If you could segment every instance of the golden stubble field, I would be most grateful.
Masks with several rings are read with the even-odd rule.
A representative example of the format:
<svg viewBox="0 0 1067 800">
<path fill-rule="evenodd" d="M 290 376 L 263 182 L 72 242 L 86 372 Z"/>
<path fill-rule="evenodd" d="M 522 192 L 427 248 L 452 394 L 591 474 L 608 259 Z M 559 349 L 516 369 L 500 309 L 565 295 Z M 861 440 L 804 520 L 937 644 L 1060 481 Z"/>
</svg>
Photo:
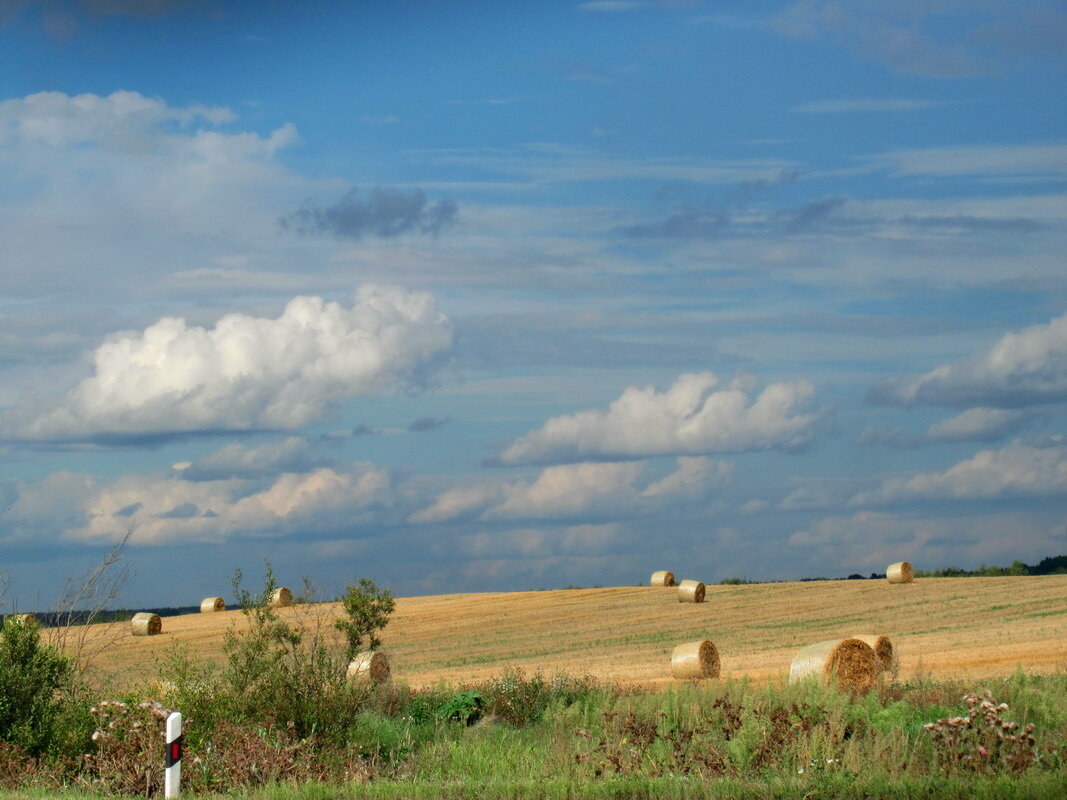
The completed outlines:
<svg viewBox="0 0 1067 800">
<path fill-rule="evenodd" d="M 709 586 L 705 604 L 678 604 L 675 588 L 632 587 L 504 593 L 484 593 L 402 598 L 382 638 L 396 678 L 418 688 L 444 681 L 455 684 L 497 676 L 509 666 L 529 672 L 586 674 L 621 683 L 652 685 L 669 683 L 670 650 L 680 642 L 709 637 L 719 649 L 723 675 L 765 681 L 784 676 L 796 651 L 811 642 L 863 633 L 888 634 L 898 651 L 902 680 L 922 674 L 937 678 L 989 677 L 1011 673 L 1018 667 L 1037 674 L 1067 670 L 1067 576 L 919 579 L 914 584 L 894 585 L 876 580 Z M 158 663 L 177 642 L 195 656 L 221 661 L 224 630 L 245 624 L 241 611 L 164 617 L 162 635 L 147 637 L 128 636 L 128 624 L 100 627 L 93 635 L 116 636 L 116 643 L 97 657 L 97 665 L 121 687 L 158 680 Z M 338 603 L 282 608 L 279 615 L 334 634 L 330 623 L 341 612 Z"/>
</svg>

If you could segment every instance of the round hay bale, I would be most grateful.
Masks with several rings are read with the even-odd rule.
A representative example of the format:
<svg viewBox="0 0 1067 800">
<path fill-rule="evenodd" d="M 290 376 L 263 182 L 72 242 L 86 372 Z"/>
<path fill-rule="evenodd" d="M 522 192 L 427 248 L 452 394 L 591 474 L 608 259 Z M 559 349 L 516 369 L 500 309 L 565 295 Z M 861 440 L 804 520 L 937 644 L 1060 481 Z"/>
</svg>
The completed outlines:
<svg viewBox="0 0 1067 800">
<path fill-rule="evenodd" d="M 717 649 L 711 640 L 700 640 L 677 645 L 672 652 L 671 667 L 672 676 L 676 679 L 700 679 L 717 678 L 720 673 L 720 661 Z"/>
<path fill-rule="evenodd" d="M 870 646 L 874 651 L 878 660 L 880 671 L 891 671 L 894 661 L 894 648 L 889 638 L 883 635 L 862 634 L 850 637 L 862 641 Z"/>
<path fill-rule="evenodd" d="M 657 571 L 652 574 L 649 585 L 655 587 L 671 587 L 675 586 L 675 577 L 673 572 L 669 571 Z"/>
<path fill-rule="evenodd" d="M 879 670 L 879 661 L 873 649 L 866 643 L 853 637 L 840 640 L 829 640 L 810 645 L 802 649 L 793 660 L 790 670 L 790 684 L 808 677 L 818 677 L 823 683 L 856 693 L 866 693 L 874 686 Z"/>
<path fill-rule="evenodd" d="M 290 607 L 293 603 L 293 595 L 291 590 L 286 587 L 279 587 L 272 593 L 269 604 L 273 608 L 283 607 Z"/>
<path fill-rule="evenodd" d="M 39 624 L 39 620 L 34 614 L 26 613 L 8 615 L 5 619 L 5 624 L 31 625 L 36 626 Z"/>
<path fill-rule="evenodd" d="M 682 603 L 703 603 L 705 598 L 706 589 L 704 583 L 693 580 L 684 580 L 679 584 L 678 591 L 678 600 Z"/>
<path fill-rule="evenodd" d="M 156 614 L 147 612 L 140 612 L 135 614 L 131 621 L 131 631 L 134 636 L 151 636 L 160 634 L 162 631 L 162 624 L 160 616 Z"/>
<path fill-rule="evenodd" d="M 347 668 L 347 678 L 350 682 L 378 684 L 386 682 L 390 679 L 391 671 L 388 657 L 379 651 L 366 651 L 356 655 Z"/>
<path fill-rule="evenodd" d="M 889 565 L 887 569 L 887 579 L 890 584 L 897 584 L 912 583 L 914 580 L 914 572 L 912 566 L 909 562 L 903 561 Z"/>
<path fill-rule="evenodd" d="M 208 597 L 203 600 L 200 606 L 200 613 L 209 613 L 225 611 L 226 607 L 223 598 L 219 597 Z"/>
</svg>

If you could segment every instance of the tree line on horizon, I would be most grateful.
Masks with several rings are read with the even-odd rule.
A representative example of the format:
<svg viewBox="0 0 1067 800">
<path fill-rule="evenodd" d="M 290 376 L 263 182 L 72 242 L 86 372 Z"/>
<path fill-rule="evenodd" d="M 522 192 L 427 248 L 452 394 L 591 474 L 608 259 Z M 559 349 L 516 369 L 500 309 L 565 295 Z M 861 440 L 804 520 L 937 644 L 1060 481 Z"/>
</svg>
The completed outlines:
<svg viewBox="0 0 1067 800">
<path fill-rule="evenodd" d="M 1034 576 L 1067 574 L 1067 554 L 1046 557 L 1033 566 L 1017 559 L 1008 566 L 991 566 L 983 564 L 972 570 L 951 566 L 932 570 L 915 570 L 915 578 Z M 121 622 L 130 620 L 135 612 L 128 609 L 64 611 L 33 612 L 42 627 L 50 627 L 91 623 Z M 157 614 L 162 617 L 196 613 L 201 609 L 197 604 L 188 606 L 147 608 L 138 610 Z M 885 573 L 874 573 L 867 576 L 855 572 L 843 578 L 810 577 L 798 579 L 801 583 L 829 580 L 862 580 L 885 579 Z M 727 578 L 720 581 L 719 585 L 734 585 L 783 582 L 751 580 L 746 578 Z M 567 586 L 566 589 L 581 589 L 581 586 Z M 0 615 L 1 622 L 6 615 Z"/>
</svg>

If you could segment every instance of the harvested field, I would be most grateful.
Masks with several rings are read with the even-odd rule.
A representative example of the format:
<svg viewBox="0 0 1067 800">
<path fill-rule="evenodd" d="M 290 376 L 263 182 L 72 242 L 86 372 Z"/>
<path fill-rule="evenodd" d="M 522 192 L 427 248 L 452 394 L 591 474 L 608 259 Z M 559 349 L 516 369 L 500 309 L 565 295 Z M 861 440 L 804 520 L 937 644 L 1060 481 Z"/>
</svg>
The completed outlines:
<svg viewBox="0 0 1067 800">
<path fill-rule="evenodd" d="M 858 630 L 882 632 L 893 640 L 902 680 L 921 674 L 936 678 L 981 677 L 1010 674 L 1020 665 L 1029 672 L 1046 673 L 1067 669 L 1067 576 L 922 579 L 913 584 L 891 585 L 879 580 L 708 586 L 705 604 L 678 604 L 674 592 L 648 587 L 451 595 L 397 599 L 396 611 L 382 638 L 396 679 L 417 686 L 486 679 L 511 666 L 531 671 L 585 673 L 607 680 L 650 685 L 669 683 L 671 653 L 676 644 L 702 638 L 712 639 L 719 651 L 722 676 L 776 679 L 786 675 L 796 651 L 812 641 L 846 637 Z M 163 634 L 148 638 L 126 637 L 99 657 L 98 664 L 126 685 L 156 680 L 158 659 L 177 641 L 204 658 L 222 659 L 223 632 L 232 624 L 244 625 L 240 610 L 165 618 Z M 278 609 L 279 616 L 327 628 L 340 611 L 339 603 Z"/>
</svg>

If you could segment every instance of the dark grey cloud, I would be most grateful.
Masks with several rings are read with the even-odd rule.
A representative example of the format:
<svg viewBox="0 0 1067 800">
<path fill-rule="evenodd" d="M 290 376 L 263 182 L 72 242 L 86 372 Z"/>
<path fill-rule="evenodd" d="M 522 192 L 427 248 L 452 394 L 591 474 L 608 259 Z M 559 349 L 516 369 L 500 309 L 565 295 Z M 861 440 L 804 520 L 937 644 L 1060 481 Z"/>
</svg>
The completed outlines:
<svg viewBox="0 0 1067 800">
<path fill-rule="evenodd" d="M 163 519 L 191 519 L 200 516 L 200 511 L 199 507 L 192 503 L 187 502 L 157 516 Z"/>
<path fill-rule="evenodd" d="M 777 187 L 793 185 L 803 177 L 802 171 L 795 169 L 783 169 L 773 178 L 742 181 L 732 185 L 722 194 L 696 202 L 682 195 L 682 201 L 676 209 L 661 220 L 615 227 L 614 233 L 636 240 L 687 240 L 724 238 L 758 230 L 766 233 L 769 227 L 792 232 L 808 227 L 822 217 L 827 216 L 845 201 L 837 199 L 815 201 L 796 209 L 777 212 L 768 223 L 763 212 L 752 207 L 755 201 L 772 196 Z M 678 197 L 678 187 L 664 185 L 656 194 L 657 201 Z M 745 212 L 746 222 L 738 221 L 738 212 Z"/>
<path fill-rule="evenodd" d="M 48 34 L 60 40 L 66 40 L 79 33 L 85 18 L 126 17 L 155 20 L 195 10 L 211 12 L 223 4 L 215 0 L 3 0 L 0 4 L 0 27 L 19 18 L 24 10 L 36 7 L 41 9 L 41 25 Z"/>
<path fill-rule="evenodd" d="M 745 220 L 732 210 L 722 209 L 707 210 L 690 207 L 681 208 L 660 221 L 616 227 L 615 232 L 628 238 L 639 240 L 684 240 L 715 239 L 751 235 L 791 235 L 811 231 L 829 222 L 855 227 L 860 223 L 840 217 L 836 213 L 846 202 L 844 198 L 834 197 L 811 201 L 798 206 L 777 211 L 769 215 L 745 214 Z M 748 194 L 755 193 L 761 187 L 751 186 Z M 736 203 L 737 210 L 744 210 L 744 203 Z"/>
<path fill-rule="evenodd" d="M 411 422 L 408 426 L 407 431 L 415 433 L 428 431 L 443 426 L 449 422 L 449 418 L 425 417 L 421 417 Z"/>
<path fill-rule="evenodd" d="M 1058 0 L 987 0 L 978 6 L 956 0 L 931 0 L 921 3 L 910 0 L 872 0 L 862 3 L 849 3 L 836 0 L 798 0 L 766 22 L 772 30 L 786 37 L 828 42 L 852 49 L 863 58 L 879 61 L 900 72 L 939 78 L 951 78 L 988 73 L 1035 56 L 1067 57 L 1067 14 Z"/>
<path fill-rule="evenodd" d="M 1021 233 L 1035 232 L 1047 229 L 1047 225 L 1036 220 L 1027 218 L 996 218 L 959 215 L 951 216 L 931 216 L 919 217 L 908 215 L 896 219 L 900 223 L 917 228 L 944 229 L 953 229 L 977 232 L 982 231 Z"/>
<path fill-rule="evenodd" d="M 331 234 L 339 238 L 361 239 L 365 236 L 388 238 L 410 233 L 435 235 L 456 222 L 459 207 L 455 200 L 446 199 L 430 204 L 423 191 L 418 189 L 407 192 L 385 187 L 379 187 L 372 190 L 366 199 L 361 198 L 356 188 L 350 189 L 335 205 L 323 207 L 310 202 L 279 220 L 280 226 L 306 234 Z"/>
<path fill-rule="evenodd" d="M 686 208 L 675 212 L 664 219 L 656 222 L 618 227 L 615 231 L 631 239 L 695 239 L 716 238 L 727 235 L 730 231 L 731 223 L 730 217 L 723 211 L 701 211 L 691 208 Z"/>
<path fill-rule="evenodd" d="M 836 197 L 808 202 L 796 208 L 787 210 L 776 215 L 776 221 L 781 230 L 787 233 L 796 233 L 805 232 L 816 228 L 826 221 L 839 209 L 844 205 L 845 199 Z"/>
<path fill-rule="evenodd" d="M 614 233 L 636 240 L 678 240 L 719 239 L 757 235 L 786 236 L 832 227 L 836 233 L 863 234 L 894 226 L 905 226 L 915 231 L 927 231 L 959 236 L 982 234 L 1029 234 L 1048 230 L 1050 225 L 1037 219 L 1026 217 L 1003 217 L 964 215 L 945 215 L 859 216 L 842 213 L 849 201 L 843 197 L 828 197 L 811 200 L 798 205 L 766 212 L 766 199 L 761 196 L 771 188 L 797 180 L 800 174 L 793 171 L 792 178 L 786 172 L 775 181 L 751 181 L 736 185 L 717 203 L 685 204 L 661 220 L 616 227 Z"/>
</svg>

